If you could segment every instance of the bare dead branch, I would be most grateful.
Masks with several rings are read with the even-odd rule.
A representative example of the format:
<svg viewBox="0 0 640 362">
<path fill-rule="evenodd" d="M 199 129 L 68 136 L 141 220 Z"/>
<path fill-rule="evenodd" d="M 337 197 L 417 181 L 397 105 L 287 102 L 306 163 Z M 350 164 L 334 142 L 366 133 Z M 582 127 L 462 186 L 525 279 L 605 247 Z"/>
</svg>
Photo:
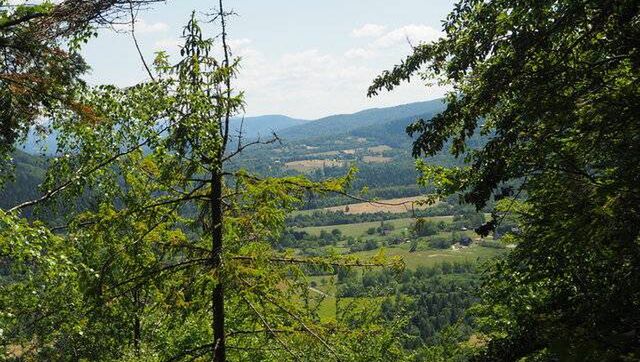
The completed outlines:
<svg viewBox="0 0 640 362">
<path fill-rule="evenodd" d="M 305 184 L 298 183 L 290 180 L 280 180 L 285 184 L 298 187 L 310 191 L 314 192 L 319 192 L 332 193 L 344 196 L 357 201 L 369 203 L 373 205 L 394 206 L 401 206 L 412 205 L 418 203 L 418 202 L 410 200 L 411 201 L 396 202 L 398 203 L 379 201 L 368 199 L 342 191 L 331 189 L 327 189 L 319 188 Z M 262 178 L 244 173 L 227 173 L 225 175 L 248 179 L 257 182 L 263 182 L 267 180 L 267 179 Z"/>
<path fill-rule="evenodd" d="M 225 79 L 225 96 L 227 104 L 225 108 L 224 123 L 223 145 L 222 150 L 226 149 L 230 131 L 230 122 L 231 112 L 230 103 L 232 90 L 231 85 L 231 77 L 227 76 Z M 221 20 L 221 25 L 222 33 L 221 33 L 224 57 L 223 66 L 228 69 L 230 65 L 230 53 L 229 46 L 227 42 L 226 13 L 224 13 L 223 4 L 223 0 L 219 0 L 219 16 Z"/>
<path fill-rule="evenodd" d="M 134 11 L 134 7 L 132 2 L 130 2 L 131 26 L 131 34 L 134 44 L 139 56 L 142 63 L 145 69 L 152 81 L 155 81 L 155 78 L 151 71 L 151 70 L 142 52 L 137 39 L 135 31 L 136 14 Z"/>
<path fill-rule="evenodd" d="M 245 296 L 241 294 L 240 296 L 261 321 L 265 327 L 274 338 L 288 353 L 292 355 L 295 360 L 300 360 L 300 358 L 288 347 L 286 343 L 279 338 L 277 334 L 265 318 Z"/>
<path fill-rule="evenodd" d="M 222 162 L 226 162 L 228 161 L 246 149 L 253 146 L 258 145 L 267 145 L 275 143 L 280 141 L 280 140 L 277 136 L 275 137 L 270 139 L 266 141 L 262 141 L 259 139 L 255 141 L 250 142 L 244 145 L 239 144 L 237 150 L 226 156 L 222 159 Z"/>
<path fill-rule="evenodd" d="M 278 308 L 293 318 L 303 327 L 305 331 L 323 344 L 327 350 L 331 352 L 336 359 L 336 361 L 340 361 L 339 357 L 333 348 L 321 337 L 315 332 L 306 325 L 302 319 L 302 318 L 297 315 L 286 308 L 283 307 L 278 303 L 265 294 L 261 292 L 248 282 L 240 277 L 238 277 L 241 281 L 254 290 L 260 296 L 265 299 Z"/>
</svg>

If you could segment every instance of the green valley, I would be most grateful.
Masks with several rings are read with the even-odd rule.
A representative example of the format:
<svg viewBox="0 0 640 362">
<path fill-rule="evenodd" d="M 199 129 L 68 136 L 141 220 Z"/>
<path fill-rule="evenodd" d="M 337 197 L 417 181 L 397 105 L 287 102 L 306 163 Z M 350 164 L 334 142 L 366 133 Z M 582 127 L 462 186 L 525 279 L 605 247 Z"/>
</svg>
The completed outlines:
<svg viewBox="0 0 640 362">
<path fill-rule="evenodd" d="M 0 0 L 0 362 L 185 362 L 192 361 L 489 362 L 640 361 L 640 1 L 559 0 L 325 1 Z"/>
</svg>

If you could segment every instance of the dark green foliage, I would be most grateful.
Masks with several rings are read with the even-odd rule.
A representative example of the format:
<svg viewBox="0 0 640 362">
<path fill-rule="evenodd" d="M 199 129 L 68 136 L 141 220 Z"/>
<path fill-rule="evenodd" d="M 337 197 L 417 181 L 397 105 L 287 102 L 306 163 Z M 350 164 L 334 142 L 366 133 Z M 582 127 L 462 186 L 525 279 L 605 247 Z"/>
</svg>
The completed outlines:
<svg viewBox="0 0 640 362">
<path fill-rule="evenodd" d="M 474 290 L 479 286 L 479 280 L 474 264 L 469 262 L 461 263 L 451 263 L 445 262 L 432 267 L 418 267 L 415 271 L 406 270 L 399 274 L 388 272 L 365 272 L 359 280 L 354 274 L 349 278 L 342 278 L 338 293 L 340 297 L 384 297 L 380 305 L 380 312 L 384 318 L 390 321 L 407 316 L 409 321 L 404 330 L 406 334 L 403 338 L 403 345 L 410 350 L 416 350 L 425 344 L 433 344 L 437 333 L 452 324 L 461 322 L 465 327 L 467 337 L 471 330 L 471 319 L 463 313 L 473 302 L 477 301 Z"/>
<path fill-rule="evenodd" d="M 40 193 L 38 189 L 40 184 L 44 179 L 46 171 L 47 163 L 46 159 L 36 156 L 32 156 L 20 151 L 14 151 L 11 163 L 13 168 L 15 169 L 15 173 L 10 181 L 0 189 L 0 208 L 6 209 L 22 202 L 36 198 Z"/>
<path fill-rule="evenodd" d="M 438 227 L 436 223 L 422 218 L 418 218 L 412 227 L 412 231 L 415 235 L 419 237 L 430 236 L 434 235 L 438 233 Z"/>
<path fill-rule="evenodd" d="M 485 222 L 485 217 L 483 213 L 475 212 L 465 212 L 463 213 L 454 215 L 452 226 L 452 228 L 459 230 L 464 228 L 465 229 L 472 230 L 484 224 Z"/>
<path fill-rule="evenodd" d="M 447 98 L 447 109 L 431 119 L 423 119 L 408 127 L 409 133 L 417 136 L 412 153 L 416 156 L 438 154 L 452 137 L 451 152 L 470 161 L 470 167 L 448 169 L 421 163 L 422 183 L 434 186 L 438 194 L 462 193 L 462 200 L 482 209 L 495 193 L 500 199 L 495 217 L 481 229 L 486 234 L 499 226 L 505 214 L 517 214 L 519 225 L 508 237 L 519 246 L 489 272 L 478 313 L 483 316 L 482 330 L 491 339 L 477 358 L 481 360 L 587 360 L 592 361 L 637 359 L 640 351 L 640 237 L 640 51 L 640 2 L 631 0 L 609 2 L 592 0 L 532 1 L 500 1 L 460 0 L 444 22 L 446 37 L 433 43 L 419 45 L 403 63 L 375 80 L 369 94 L 393 87 L 418 74 L 448 82 L 455 89 Z M 492 138 L 478 150 L 471 150 L 465 142 L 478 130 Z M 518 181 L 520 186 L 505 196 L 505 182 Z"/>
<path fill-rule="evenodd" d="M 350 252 L 356 252 L 363 251 L 374 250 L 380 247 L 379 243 L 377 241 L 370 239 L 367 240 L 363 242 L 357 242 L 350 246 Z M 374 231 L 375 234 L 375 228 L 373 231 Z"/>
<path fill-rule="evenodd" d="M 433 248 L 440 249 L 447 249 L 451 247 L 456 241 L 449 237 L 434 237 L 429 240 L 429 246 Z"/>
<path fill-rule="evenodd" d="M 318 236 L 310 234 L 304 231 L 297 231 L 294 229 L 286 229 L 274 244 L 278 249 L 291 248 L 295 248 L 303 250 L 313 249 L 317 249 L 325 246 L 334 245 L 343 238 L 340 230 L 335 229 L 328 233 L 326 230 L 321 230 L 320 235 Z"/>
<path fill-rule="evenodd" d="M 409 252 L 415 252 L 417 250 L 418 246 L 418 239 L 413 238 L 411 241 Z"/>
</svg>

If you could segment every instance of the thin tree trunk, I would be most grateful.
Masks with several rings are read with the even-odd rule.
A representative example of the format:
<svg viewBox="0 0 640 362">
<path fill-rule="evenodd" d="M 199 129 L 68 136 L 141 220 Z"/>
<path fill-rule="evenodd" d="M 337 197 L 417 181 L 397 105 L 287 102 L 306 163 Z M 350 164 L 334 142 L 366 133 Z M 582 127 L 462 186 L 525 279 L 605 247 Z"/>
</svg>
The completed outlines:
<svg viewBox="0 0 640 362">
<path fill-rule="evenodd" d="M 140 357 L 140 349 L 142 334 L 142 329 L 140 316 L 142 311 L 141 290 L 142 287 L 136 286 L 133 292 L 134 313 L 133 328 L 133 338 L 134 352 L 136 357 Z M 136 269 L 140 268 L 142 263 L 140 259 L 140 243 L 135 242 L 134 247 L 134 256 L 136 264 Z"/>
<path fill-rule="evenodd" d="M 212 248 L 211 253 L 213 271 L 218 275 L 218 280 L 212 295 L 212 325 L 214 334 L 213 347 L 213 362 L 222 362 L 226 361 L 225 337 L 224 292 L 222 264 L 223 230 L 222 226 L 223 220 L 222 197 L 222 175 L 218 173 L 214 172 L 212 176 L 211 223 Z"/>
<path fill-rule="evenodd" d="M 226 98 L 227 102 L 222 104 L 226 107 L 224 118 L 224 123 L 219 124 L 222 131 L 222 149 L 216 158 L 217 165 L 214 165 L 214 170 L 212 173 L 212 194 L 211 204 L 212 238 L 212 265 L 216 274 L 218 275 L 218 280 L 212 296 L 212 313 L 213 319 L 214 345 L 213 358 L 214 362 L 226 362 L 225 323 L 224 300 L 224 274 L 222 257 L 223 255 L 223 218 L 222 195 L 223 179 L 222 172 L 223 158 L 227 145 L 229 134 L 230 115 L 231 111 L 229 101 L 231 97 L 231 80 L 228 75 L 225 83 L 226 89 Z M 221 21 L 222 31 L 222 40 L 224 55 L 224 67 L 229 68 L 229 51 L 226 37 L 227 38 L 225 18 L 226 15 L 223 8 L 223 0 L 219 0 L 219 13 Z M 215 169 L 215 166 L 219 167 L 219 169 Z"/>
<path fill-rule="evenodd" d="M 134 314 L 135 312 L 134 318 L 133 333 L 134 351 L 136 356 L 140 355 L 141 328 L 141 323 L 139 315 L 140 311 L 140 292 L 137 287 L 134 291 L 134 303 L 135 309 Z"/>
</svg>

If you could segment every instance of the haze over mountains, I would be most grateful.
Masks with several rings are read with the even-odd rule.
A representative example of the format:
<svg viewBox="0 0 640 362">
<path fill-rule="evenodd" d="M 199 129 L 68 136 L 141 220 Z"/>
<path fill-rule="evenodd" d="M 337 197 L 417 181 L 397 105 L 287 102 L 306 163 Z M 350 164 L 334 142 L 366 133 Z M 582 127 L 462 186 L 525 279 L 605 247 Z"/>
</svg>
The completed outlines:
<svg viewBox="0 0 640 362">
<path fill-rule="evenodd" d="M 444 109 L 444 104 L 442 99 L 438 99 L 428 101 L 411 103 L 392 107 L 367 109 L 351 114 L 342 114 L 334 115 L 307 122 L 301 125 L 285 128 L 279 134 L 282 138 L 287 139 L 296 140 L 313 137 L 328 136 L 332 134 L 341 134 L 351 132 L 358 129 L 376 125 L 381 125 L 408 118 L 415 119 L 429 115 Z M 404 127 L 399 128 L 404 132 Z"/>
<path fill-rule="evenodd" d="M 232 121 L 232 128 L 236 136 L 242 128 L 243 137 L 252 138 L 256 138 L 260 136 L 265 137 L 270 135 L 274 132 L 278 132 L 282 130 L 302 125 L 310 121 L 290 117 L 285 115 L 275 115 L 267 115 L 251 117 L 235 118 Z"/>
<path fill-rule="evenodd" d="M 253 139 L 258 137 L 269 138 L 275 132 L 281 138 L 284 147 L 287 147 L 286 158 L 270 149 L 260 152 L 267 158 L 258 163 L 280 162 L 287 169 L 286 162 L 310 158 L 335 159 L 337 153 L 344 149 L 363 147 L 367 144 L 348 145 L 356 139 L 367 139 L 368 146 L 384 145 L 394 148 L 398 152 L 409 152 L 411 140 L 405 131 L 407 125 L 419 118 L 428 119 L 445 108 L 441 99 L 431 101 L 411 103 L 392 107 L 367 109 L 351 114 L 343 114 L 333 115 L 314 120 L 297 119 L 283 115 L 268 115 L 233 119 L 232 128 L 236 137 L 242 124 L 244 140 Z M 41 140 L 34 134 L 30 135 L 25 143 L 18 148 L 14 155 L 14 163 L 17 172 L 15 180 L 0 193 L 0 206 L 10 206 L 38 195 L 37 186 L 43 179 L 47 165 L 46 161 L 41 155 L 50 156 L 56 154 L 56 134 L 54 133 Z M 413 166 L 409 157 L 403 156 L 394 162 L 403 164 L 403 169 L 413 170 Z M 330 156 L 312 156 L 313 149 L 320 149 Z"/>
<path fill-rule="evenodd" d="M 284 115 L 267 115 L 251 117 L 237 118 L 233 120 L 232 128 L 236 137 L 242 125 L 243 135 L 246 139 L 254 139 L 258 137 L 268 137 L 275 132 L 284 141 L 295 141 L 345 134 L 360 135 L 376 133 L 383 133 L 388 136 L 389 132 L 405 137 L 404 129 L 407 125 L 418 118 L 427 118 L 444 109 L 442 98 L 428 101 L 411 103 L 391 107 L 366 109 L 352 114 L 341 114 L 333 115 L 314 120 L 306 120 L 294 118 Z M 30 154 L 39 154 L 54 155 L 56 150 L 56 134 L 54 133 L 41 140 L 35 134 L 31 134 L 25 143 L 17 149 Z"/>
</svg>

